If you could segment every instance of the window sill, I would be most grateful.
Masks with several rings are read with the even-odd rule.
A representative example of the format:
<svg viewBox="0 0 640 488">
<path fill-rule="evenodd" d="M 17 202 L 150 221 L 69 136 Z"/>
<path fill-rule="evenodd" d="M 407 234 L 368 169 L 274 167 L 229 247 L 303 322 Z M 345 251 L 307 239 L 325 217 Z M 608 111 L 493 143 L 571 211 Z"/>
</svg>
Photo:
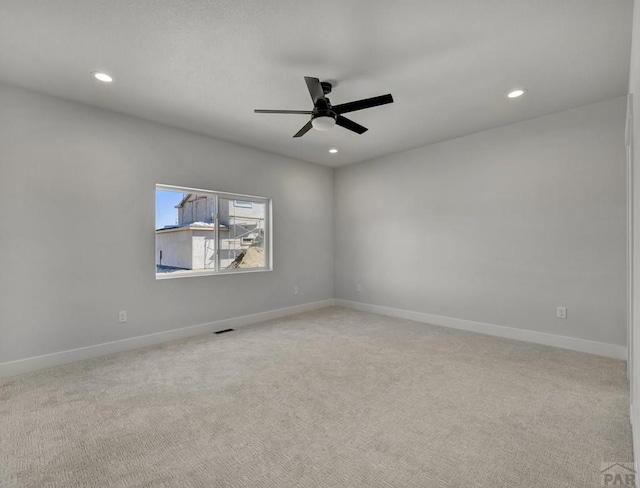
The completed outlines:
<svg viewBox="0 0 640 488">
<path fill-rule="evenodd" d="M 170 273 L 156 273 L 156 280 L 161 280 L 185 278 L 208 276 L 215 276 L 230 275 L 254 273 L 260 273 L 273 271 L 273 268 L 258 268 L 256 269 L 251 269 L 220 271 L 191 271 L 187 270 L 183 271 L 178 271 Z"/>
</svg>

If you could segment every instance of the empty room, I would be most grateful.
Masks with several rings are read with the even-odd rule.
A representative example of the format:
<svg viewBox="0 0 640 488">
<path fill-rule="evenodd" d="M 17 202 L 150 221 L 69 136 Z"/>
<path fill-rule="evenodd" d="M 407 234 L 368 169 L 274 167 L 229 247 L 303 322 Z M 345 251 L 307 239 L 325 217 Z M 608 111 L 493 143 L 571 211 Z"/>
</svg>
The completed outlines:
<svg viewBox="0 0 640 488">
<path fill-rule="evenodd" d="M 640 7 L 631 0 L 342 1 L 114 0 L 0 0 L 0 488 L 212 487 L 364 487 L 505 488 L 634 486 L 640 456 L 640 263 L 640 148 L 640 26 Z"/>
</svg>

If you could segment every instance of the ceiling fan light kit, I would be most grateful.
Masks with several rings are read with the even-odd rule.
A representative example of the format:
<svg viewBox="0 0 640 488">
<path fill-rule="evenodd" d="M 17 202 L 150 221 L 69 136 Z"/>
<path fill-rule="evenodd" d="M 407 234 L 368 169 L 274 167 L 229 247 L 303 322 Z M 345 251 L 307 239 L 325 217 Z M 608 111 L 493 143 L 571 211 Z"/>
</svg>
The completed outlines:
<svg viewBox="0 0 640 488">
<path fill-rule="evenodd" d="M 391 94 L 374 97 L 332 106 L 327 95 L 332 91 L 332 85 L 328 82 L 322 82 L 317 78 L 305 77 L 306 84 L 314 105 L 312 111 L 256 109 L 254 113 L 287 114 L 300 114 L 311 115 L 311 119 L 292 137 L 301 137 L 313 128 L 319 131 L 327 131 L 338 125 L 359 134 L 365 133 L 368 129 L 345 117 L 341 114 L 374 107 L 394 102 Z"/>
<path fill-rule="evenodd" d="M 320 116 L 313 117 L 311 121 L 313 128 L 319 131 L 326 131 L 332 129 L 336 124 L 336 119 L 328 115 L 324 115 Z"/>
</svg>

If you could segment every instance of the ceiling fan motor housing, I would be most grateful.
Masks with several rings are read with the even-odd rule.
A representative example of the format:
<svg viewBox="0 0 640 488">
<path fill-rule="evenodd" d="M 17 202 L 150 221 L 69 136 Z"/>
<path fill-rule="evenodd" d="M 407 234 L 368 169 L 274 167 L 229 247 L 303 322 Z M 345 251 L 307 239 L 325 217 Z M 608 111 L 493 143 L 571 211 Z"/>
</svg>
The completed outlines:
<svg viewBox="0 0 640 488">
<path fill-rule="evenodd" d="M 337 118 L 337 114 L 333 110 L 329 99 L 325 97 L 317 100 L 311 118 L 312 122 L 316 119 L 326 119 L 324 122 L 319 120 L 313 124 L 315 129 L 322 130 L 326 130 L 334 125 Z M 325 126 L 327 127 L 327 129 L 318 127 Z M 334 119 L 331 123 L 328 119 Z"/>
<path fill-rule="evenodd" d="M 319 131 L 324 131 L 329 130 L 335 126 L 337 118 L 337 114 L 332 109 L 330 101 L 326 96 L 317 100 L 312 114 L 311 121 L 313 128 Z M 326 94 L 325 84 L 329 86 L 329 92 L 332 85 L 322 81 L 322 87 Z"/>
</svg>

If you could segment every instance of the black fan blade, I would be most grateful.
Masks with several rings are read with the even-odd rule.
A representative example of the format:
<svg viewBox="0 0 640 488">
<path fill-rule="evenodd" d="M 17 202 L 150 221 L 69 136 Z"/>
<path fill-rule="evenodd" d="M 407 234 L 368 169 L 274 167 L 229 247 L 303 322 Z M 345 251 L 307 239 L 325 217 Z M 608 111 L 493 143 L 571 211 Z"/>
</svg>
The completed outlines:
<svg viewBox="0 0 640 488">
<path fill-rule="evenodd" d="M 357 133 L 361 134 L 367 131 L 367 128 L 345 117 L 338 115 L 336 119 L 336 124 L 347 129 Z"/>
<path fill-rule="evenodd" d="M 310 120 L 309 122 L 298 131 L 293 137 L 296 138 L 301 137 L 305 134 L 312 128 L 312 124 Z"/>
<path fill-rule="evenodd" d="M 287 110 L 276 110 L 260 109 L 256 109 L 255 108 L 254 113 L 259 113 L 280 114 L 305 114 L 309 115 L 313 113 L 312 111 Z"/>
<path fill-rule="evenodd" d="M 384 95 L 360 100 L 337 105 L 332 107 L 333 111 L 339 114 L 370 108 L 394 102 L 393 98 L 391 94 Z"/>
<path fill-rule="evenodd" d="M 318 78 L 309 77 L 305 77 L 305 81 L 310 94 L 312 99 L 315 107 L 318 99 L 324 99 L 324 92 Z"/>
</svg>

